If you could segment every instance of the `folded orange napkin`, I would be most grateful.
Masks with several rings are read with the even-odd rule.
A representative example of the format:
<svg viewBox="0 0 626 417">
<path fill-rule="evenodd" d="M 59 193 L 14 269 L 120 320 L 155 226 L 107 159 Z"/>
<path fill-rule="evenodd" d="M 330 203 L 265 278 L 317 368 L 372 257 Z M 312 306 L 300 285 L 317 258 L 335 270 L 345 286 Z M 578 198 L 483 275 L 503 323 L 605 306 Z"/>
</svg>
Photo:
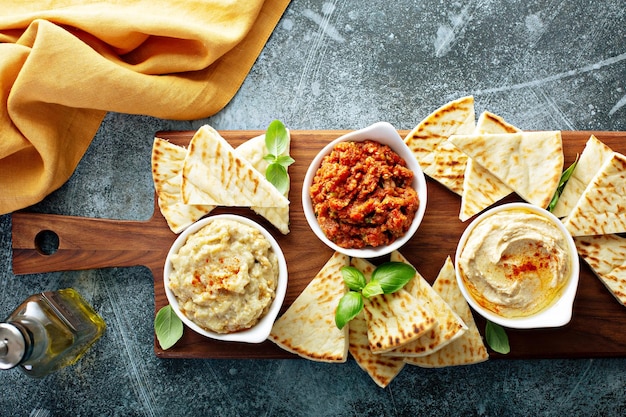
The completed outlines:
<svg viewBox="0 0 626 417">
<path fill-rule="evenodd" d="M 109 1 L 82 0 L 4 0 L 0 12 L 0 215 L 35 204 L 67 181 L 92 140 L 107 111 L 149 115 L 162 118 L 189 120 L 207 117 L 220 111 L 236 93 L 288 4 L 289 0 L 144 0 Z"/>
</svg>

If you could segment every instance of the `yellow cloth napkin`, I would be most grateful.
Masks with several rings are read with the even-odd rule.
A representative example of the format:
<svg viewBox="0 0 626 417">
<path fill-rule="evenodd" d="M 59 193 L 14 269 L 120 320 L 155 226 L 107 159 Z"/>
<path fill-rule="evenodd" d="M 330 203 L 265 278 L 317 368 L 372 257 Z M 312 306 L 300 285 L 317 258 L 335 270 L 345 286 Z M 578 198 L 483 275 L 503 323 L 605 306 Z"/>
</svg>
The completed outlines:
<svg viewBox="0 0 626 417">
<path fill-rule="evenodd" d="M 68 180 L 89 145 L 107 111 L 183 120 L 207 117 L 220 111 L 236 93 L 288 4 L 288 0 L 110 0 L 3 0 L 0 18 L 0 215 L 35 204 Z"/>
</svg>

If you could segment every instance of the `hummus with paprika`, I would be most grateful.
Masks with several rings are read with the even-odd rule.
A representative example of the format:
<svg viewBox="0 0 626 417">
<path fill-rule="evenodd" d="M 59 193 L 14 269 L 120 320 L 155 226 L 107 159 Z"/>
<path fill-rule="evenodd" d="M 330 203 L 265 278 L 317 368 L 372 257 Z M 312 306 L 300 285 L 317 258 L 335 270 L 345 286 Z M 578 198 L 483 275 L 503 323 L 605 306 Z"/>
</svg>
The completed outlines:
<svg viewBox="0 0 626 417">
<path fill-rule="evenodd" d="M 390 244 L 407 232 L 410 227 L 419 206 L 419 199 L 416 191 L 412 186 L 414 174 L 407 166 L 405 161 L 388 146 L 372 140 L 367 140 L 362 142 L 351 141 L 339 142 L 323 160 L 314 177 L 309 191 L 314 212 L 320 227 L 328 239 L 340 247 L 357 249 L 368 246 L 376 247 Z"/>
<path fill-rule="evenodd" d="M 181 310 L 189 319 L 203 328 L 218 333 L 232 333 L 252 327 L 267 313 L 275 297 L 279 271 L 278 259 L 269 242 L 262 233 L 252 227 L 233 220 L 225 219 L 216 219 L 189 237 L 177 253 L 171 257 L 173 271 L 169 278 L 169 287 L 176 296 Z"/>
<path fill-rule="evenodd" d="M 481 306 L 498 315 L 509 318 L 530 316 L 546 308 L 559 296 L 569 279 L 572 261 L 566 238 L 562 231 L 546 217 L 523 209 L 512 209 L 500 211 L 481 220 L 471 232 L 460 254 L 458 265 L 461 276 L 470 294 Z"/>
</svg>

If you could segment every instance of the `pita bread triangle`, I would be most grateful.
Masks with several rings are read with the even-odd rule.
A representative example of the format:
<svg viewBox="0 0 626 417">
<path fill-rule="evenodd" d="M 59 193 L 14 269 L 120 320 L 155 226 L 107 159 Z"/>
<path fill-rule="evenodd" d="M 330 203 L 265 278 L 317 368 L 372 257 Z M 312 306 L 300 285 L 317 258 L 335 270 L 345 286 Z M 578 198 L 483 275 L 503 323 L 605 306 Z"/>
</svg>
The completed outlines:
<svg viewBox="0 0 626 417">
<path fill-rule="evenodd" d="M 367 323 L 363 310 L 349 323 L 349 351 L 361 369 L 367 372 L 374 382 L 382 388 L 386 387 L 400 372 L 405 365 L 403 358 L 386 356 L 372 353 L 369 346 L 368 331 Z"/>
<path fill-rule="evenodd" d="M 269 153 L 265 143 L 265 135 L 261 135 L 248 140 L 235 148 L 235 153 L 244 159 L 250 162 L 255 169 L 264 176 L 269 164 L 262 158 Z M 252 210 L 266 219 L 276 227 L 282 234 L 289 234 L 289 206 L 283 207 L 263 207 L 251 206 Z M 288 147 L 283 155 L 289 155 L 289 145 Z M 288 189 L 284 195 L 287 199 L 289 191 Z"/>
<path fill-rule="evenodd" d="M 571 175 L 558 199 L 557 203 L 553 210 L 554 215 L 561 218 L 569 215 L 576 204 L 589 184 L 600 169 L 607 160 L 613 156 L 613 150 L 599 140 L 592 134 L 586 144 Z"/>
<path fill-rule="evenodd" d="M 401 289 L 391 294 L 382 294 L 364 299 L 364 314 L 366 318 L 368 329 L 368 340 L 371 351 L 376 354 L 387 352 L 422 336 L 435 325 L 435 321 L 430 312 L 426 310 L 422 304 L 406 290 Z M 351 258 L 351 265 L 362 271 L 368 281 L 375 267 L 371 262 L 361 258 Z"/>
<path fill-rule="evenodd" d="M 601 167 L 587 187 L 569 215 L 563 221 L 566 228 L 573 236 L 600 235 L 626 232 L 626 156 L 614 152 L 611 157 Z"/>
<path fill-rule="evenodd" d="M 459 219 L 465 221 L 513 192 L 513 190 L 484 168 L 469 158 L 465 170 Z M 474 134 L 481 134 L 510 133 L 519 132 L 520 130 L 514 126 L 504 121 L 501 117 L 486 111 L 479 116 Z"/>
<path fill-rule="evenodd" d="M 434 179 L 456 194 L 461 195 L 463 190 L 464 174 L 469 158 L 449 141 L 446 140 L 437 146 L 435 150 L 426 156 L 420 163 L 425 174 Z"/>
<path fill-rule="evenodd" d="M 447 303 L 418 272 L 411 282 L 405 287 L 407 291 L 419 300 L 424 301 L 428 310 L 431 311 L 437 322 L 428 332 L 419 338 L 384 354 L 389 355 L 409 357 L 425 356 L 438 350 L 462 335 L 468 329 L 463 321 L 451 307 Z M 410 265 L 409 261 L 397 251 L 391 253 L 391 261 L 399 262 L 403 262 Z"/>
<path fill-rule="evenodd" d="M 154 138 L 151 157 L 152 173 L 159 208 L 172 232 L 178 233 L 213 210 L 214 205 L 197 205 L 185 204 L 182 200 L 181 190 L 183 161 L 187 154 L 186 149 L 159 138 Z"/>
<path fill-rule="evenodd" d="M 437 351 L 426 356 L 418 357 L 404 357 L 405 363 L 430 368 L 474 364 L 488 360 L 489 356 L 475 322 L 470 308 L 458 287 L 455 276 L 454 266 L 449 256 L 432 286 L 440 295 L 460 316 L 468 328 L 461 336 Z"/>
<path fill-rule="evenodd" d="M 238 156 L 230 144 L 214 129 L 207 125 L 203 125 L 194 135 L 189 145 L 188 153 L 183 166 L 182 190 L 183 200 L 186 204 L 206 204 L 228 206 L 251 207 L 287 207 L 289 203 L 288 199 L 279 193 L 277 189 L 246 160 Z"/>
<path fill-rule="evenodd" d="M 462 190 L 463 176 L 467 157 L 457 149 L 444 142 L 453 134 L 469 134 L 473 132 L 475 124 L 474 97 L 467 96 L 449 102 L 438 108 L 425 118 L 411 131 L 407 135 L 404 140 L 420 164 L 425 174 L 436 180 L 457 194 Z"/>
<path fill-rule="evenodd" d="M 526 201 L 539 207 L 546 208 L 554 195 L 562 173 L 564 161 L 562 143 L 560 131 L 539 131 L 535 132 L 523 132 L 500 134 L 458 135 L 451 136 L 450 141 L 471 158 L 507 185 Z"/>
<path fill-rule="evenodd" d="M 620 304 L 626 306 L 626 238 L 620 236 L 615 234 L 608 235 L 585 236 L 575 237 L 574 239 L 579 255 L 583 258 L 595 274 Z"/>
<path fill-rule="evenodd" d="M 337 328 L 334 320 L 336 308 L 346 289 L 340 269 L 349 264 L 349 258 L 345 255 L 335 252 L 314 278 L 294 301 L 280 318 L 276 320 L 268 338 L 282 348 L 290 352 L 314 361 L 327 362 L 343 362 L 347 361 L 349 325 L 340 330 Z"/>
</svg>

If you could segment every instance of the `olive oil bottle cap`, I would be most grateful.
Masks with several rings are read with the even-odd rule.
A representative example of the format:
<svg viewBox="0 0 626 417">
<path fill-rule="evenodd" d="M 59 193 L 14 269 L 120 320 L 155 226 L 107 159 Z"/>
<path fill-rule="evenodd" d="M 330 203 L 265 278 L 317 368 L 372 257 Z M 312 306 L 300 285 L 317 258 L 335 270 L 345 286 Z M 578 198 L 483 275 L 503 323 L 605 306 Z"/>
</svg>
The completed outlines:
<svg viewBox="0 0 626 417">
<path fill-rule="evenodd" d="M 0 370 L 10 369 L 19 364 L 23 358 L 27 348 L 27 343 L 21 331 L 14 325 L 7 323 L 0 323 Z"/>
</svg>

